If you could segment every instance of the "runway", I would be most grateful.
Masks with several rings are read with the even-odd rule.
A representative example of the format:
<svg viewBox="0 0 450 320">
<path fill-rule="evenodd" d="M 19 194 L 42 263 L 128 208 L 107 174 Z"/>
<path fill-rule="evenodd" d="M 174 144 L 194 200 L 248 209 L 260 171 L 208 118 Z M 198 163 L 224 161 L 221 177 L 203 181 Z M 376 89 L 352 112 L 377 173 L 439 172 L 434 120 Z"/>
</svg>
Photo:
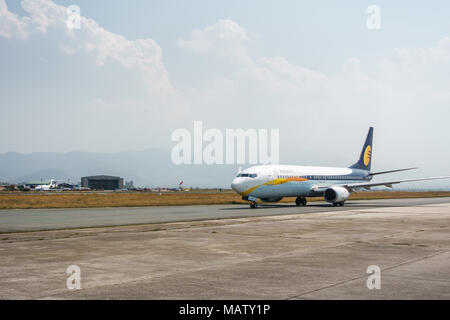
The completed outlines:
<svg viewBox="0 0 450 320">
<path fill-rule="evenodd" d="M 324 202 L 311 202 L 305 207 L 298 207 L 293 204 L 264 204 L 255 209 L 251 209 L 246 205 L 219 205 L 197 206 L 169 206 L 147 207 L 107 208 L 67 209 L 30 209 L 0 210 L 0 232 L 15 232 L 49 230 L 128 225 L 207 220 L 270 216 L 327 212 L 337 212 L 345 210 L 422 205 L 445 203 L 450 202 L 450 198 L 425 198 L 423 199 L 355 200 L 347 202 L 345 207 L 334 207 Z"/>
<path fill-rule="evenodd" d="M 0 299 L 450 299 L 450 198 L 442 199 L 389 200 L 357 202 L 343 208 L 330 207 L 319 204 L 304 208 L 285 205 L 257 210 L 228 206 L 137 209 L 141 214 L 160 210 L 179 210 L 178 221 L 195 212 L 206 212 L 211 209 L 211 217 L 217 218 L 219 213 L 232 211 L 222 219 L 44 231 L 4 233 L 0 236 Z M 80 271 L 80 289 L 68 289 L 66 268 L 77 265 Z M 368 266 L 378 266 L 380 270 L 380 289 L 368 289 Z M 230 214 L 247 214 L 257 216 L 231 219 Z M 90 210 L 67 211 L 74 215 L 84 211 L 89 216 Z M 49 210 L 57 217 L 65 211 Z M 204 213 L 194 218 L 205 218 L 209 216 Z"/>
</svg>

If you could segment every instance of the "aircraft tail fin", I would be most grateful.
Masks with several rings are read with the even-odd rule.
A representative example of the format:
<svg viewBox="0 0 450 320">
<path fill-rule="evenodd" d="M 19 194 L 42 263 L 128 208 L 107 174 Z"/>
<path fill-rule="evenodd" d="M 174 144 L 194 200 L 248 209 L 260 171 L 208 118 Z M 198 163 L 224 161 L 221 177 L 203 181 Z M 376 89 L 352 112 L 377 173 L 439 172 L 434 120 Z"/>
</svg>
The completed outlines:
<svg viewBox="0 0 450 320">
<path fill-rule="evenodd" d="M 362 150 L 361 153 L 359 160 L 349 168 L 357 169 L 360 169 L 370 171 L 371 169 L 372 158 L 373 148 L 373 131 L 374 131 L 373 127 L 370 127 L 368 132 L 367 137 Z"/>
</svg>

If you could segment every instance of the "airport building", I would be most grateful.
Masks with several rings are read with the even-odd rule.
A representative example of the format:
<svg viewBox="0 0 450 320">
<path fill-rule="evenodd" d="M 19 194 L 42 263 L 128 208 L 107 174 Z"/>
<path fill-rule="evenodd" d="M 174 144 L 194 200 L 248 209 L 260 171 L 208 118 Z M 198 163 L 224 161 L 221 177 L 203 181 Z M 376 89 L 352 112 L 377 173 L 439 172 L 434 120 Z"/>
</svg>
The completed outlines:
<svg viewBox="0 0 450 320">
<path fill-rule="evenodd" d="M 81 180 L 81 186 L 85 188 L 95 189 L 112 190 L 123 189 L 123 178 L 118 177 L 114 176 L 98 175 L 99 176 L 94 176 L 82 177 Z"/>
</svg>

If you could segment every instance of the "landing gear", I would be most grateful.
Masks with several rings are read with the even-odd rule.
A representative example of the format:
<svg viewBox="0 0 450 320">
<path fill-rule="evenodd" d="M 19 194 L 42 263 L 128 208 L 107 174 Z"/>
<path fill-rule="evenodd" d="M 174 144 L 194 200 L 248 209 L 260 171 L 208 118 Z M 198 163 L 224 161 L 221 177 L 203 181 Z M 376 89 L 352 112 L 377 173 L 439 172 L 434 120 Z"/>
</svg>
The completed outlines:
<svg viewBox="0 0 450 320">
<path fill-rule="evenodd" d="M 250 204 L 250 208 L 254 209 L 257 208 L 257 202 L 256 201 L 252 201 Z"/>
<path fill-rule="evenodd" d="M 333 202 L 333 206 L 336 206 L 334 207 L 339 206 L 344 206 L 344 202 Z"/>
<path fill-rule="evenodd" d="M 295 202 L 297 206 L 305 206 L 307 205 L 307 201 L 306 198 L 302 197 L 297 197 Z"/>
</svg>

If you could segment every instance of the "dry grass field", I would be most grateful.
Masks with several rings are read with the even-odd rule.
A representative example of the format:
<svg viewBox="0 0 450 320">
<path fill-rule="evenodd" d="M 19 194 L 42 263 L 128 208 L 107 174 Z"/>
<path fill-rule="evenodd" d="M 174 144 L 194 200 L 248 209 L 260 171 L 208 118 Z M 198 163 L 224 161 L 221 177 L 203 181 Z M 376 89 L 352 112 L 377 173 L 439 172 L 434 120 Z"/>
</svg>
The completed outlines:
<svg viewBox="0 0 450 320">
<path fill-rule="evenodd" d="M 150 206 L 193 205 L 229 204 L 246 203 L 246 201 L 242 201 L 240 196 L 233 192 L 229 191 L 222 192 L 182 192 L 164 193 L 160 194 L 156 193 L 97 193 L 91 192 L 69 193 L 36 193 L 26 194 L 20 193 L 4 194 L 0 194 L 0 209 L 54 208 L 78 208 L 101 207 L 127 207 Z M 450 192 L 388 192 L 356 192 L 351 195 L 350 199 L 356 200 L 377 199 L 408 198 L 439 197 L 450 197 Z M 295 198 L 284 198 L 281 202 L 286 203 L 290 202 L 294 204 Z M 308 198 L 308 201 L 318 201 L 323 200 L 322 198 Z"/>
</svg>

